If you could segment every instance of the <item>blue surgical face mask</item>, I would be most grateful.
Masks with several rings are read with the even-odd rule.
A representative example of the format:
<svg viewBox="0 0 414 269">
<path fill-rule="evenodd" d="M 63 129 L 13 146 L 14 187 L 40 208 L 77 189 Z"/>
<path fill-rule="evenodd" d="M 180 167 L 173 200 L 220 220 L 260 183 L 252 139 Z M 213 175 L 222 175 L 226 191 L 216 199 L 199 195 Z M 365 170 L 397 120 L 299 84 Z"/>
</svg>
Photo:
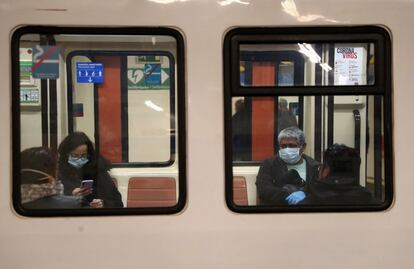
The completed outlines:
<svg viewBox="0 0 414 269">
<path fill-rule="evenodd" d="M 68 163 L 72 166 L 79 169 L 80 168 L 81 168 L 89 161 L 87 157 L 85 157 L 77 158 L 69 155 L 68 159 Z"/>
<path fill-rule="evenodd" d="M 298 163 L 301 159 L 300 148 L 285 148 L 279 150 L 279 155 L 281 159 L 285 162 L 289 164 L 294 164 Z"/>
</svg>

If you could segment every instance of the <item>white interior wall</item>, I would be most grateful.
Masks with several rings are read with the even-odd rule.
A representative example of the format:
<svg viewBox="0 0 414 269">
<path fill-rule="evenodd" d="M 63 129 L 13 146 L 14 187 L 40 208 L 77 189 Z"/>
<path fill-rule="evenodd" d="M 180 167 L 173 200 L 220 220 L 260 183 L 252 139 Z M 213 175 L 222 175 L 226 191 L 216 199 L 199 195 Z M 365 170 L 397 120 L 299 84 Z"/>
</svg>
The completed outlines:
<svg viewBox="0 0 414 269">
<path fill-rule="evenodd" d="M 41 109 L 40 104 L 37 106 L 21 106 L 21 150 L 28 148 L 42 145 Z M 59 55 L 60 62 L 59 67 L 59 77 L 56 81 L 57 101 L 57 105 L 58 113 L 57 117 L 58 129 L 58 144 L 67 134 L 67 121 L 66 90 L 66 67 L 61 55 Z M 20 49 L 20 60 L 25 61 L 32 61 L 32 54 L 28 51 L 35 45 L 29 43 Z M 41 79 L 32 79 L 34 85 L 38 87 L 39 91 L 39 98 L 41 98 Z M 48 98 L 48 102 L 50 105 L 50 101 Z"/>
<path fill-rule="evenodd" d="M 21 151 L 28 148 L 42 145 L 42 137 L 41 114 L 41 106 L 29 106 L 21 105 L 21 114 L 20 118 L 21 122 Z M 20 59 L 23 61 L 32 61 L 31 47 L 30 45 L 26 45 L 20 49 Z M 37 87 L 39 91 L 39 101 L 41 98 L 40 79 L 33 79 L 33 85 Z"/>
<path fill-rule="evenodd" d="M 314 153 L 315 147 L 314 143 L 315 135 L 314 136 L 315 130 L 314 131 L 315 125 L 315 99 L 313 96 L 309 97 L 310 96 L 305 96 L 304 99 L 304 126 L 303 130 L 304 132 L 307 145 L 306 144 L 305 153 L 309 156 L 314 157 Z"/>
<path fill-rule="evenodd" d="M 128 88 L 128 120 L 129 162 L 166 162 L 170 160 L 171 156 L 171 136 L 174 130 L 171 130 L 171 117 L 170 92 L 172 85 L 169 88 L 149 89 L 138 85 Z M 145 64 L 146 63 L 133 56 L 127 56 L 127 66 L 128 70 L 135 69 L 135 74 L 131 78 L 142 78 L 137 81 L 143 81 Z M 161 65 L 161 69 L 172 69 L 170 58 L 161 55 L 156 63 Z M 168 77 L 164 77 L 165 72 L 161 70 L 161 82 Z M 130 78 L 128 75 L 128 84 Z"/>
<path fill-rule="evenodd" d="M 171 148 L 170 137 L 171 133 L 170 126 L 170 95 L 168 90 L 128 90 L 128 103 L 129 157 L 129 162 L 167 162 L 170 158 L 170 146 Z M 150 101 L 155 107 L 147 106 Z"/>
</svg>

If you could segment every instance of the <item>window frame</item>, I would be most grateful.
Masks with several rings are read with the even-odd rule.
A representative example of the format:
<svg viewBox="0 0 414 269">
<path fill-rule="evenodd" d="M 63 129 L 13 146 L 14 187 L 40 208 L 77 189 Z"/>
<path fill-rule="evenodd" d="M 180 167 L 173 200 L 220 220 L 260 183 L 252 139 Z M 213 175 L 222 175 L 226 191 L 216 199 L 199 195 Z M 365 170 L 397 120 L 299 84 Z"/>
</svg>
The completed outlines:
<svg viewBox="0 0 414 269">
<path fill-rule="evenodd" d="M 184 39 L 181 32 L 177 29 L 164 27 L 76 27 L 54 26 L 39 26 L 23 26 L 16 29 L 12 32 L 11 43 L 11 74 L 12 130 L 12 201 L 14 210 L 21 215 L 29 217 L 83 216 L 97 216 L 108 215 L 112 216 L 121 215 L 144 215 L 167 214 L 175 214 L 181 212 L 185 207 L 187 199 L 186 180 L 187 175 L 186 162 L 186 118 L 185 113 L 186 109 L 185 96 L 186 89 L 185 80 L 185 52 Z M 27 209 L 22 206 L 20 188 L 21 182 L 20 173 L 21 121 L 20 97 L 19 93 L 20 85 L 20 54 L 19 50 L 21 37 L 27 34 L 50 35 L 58 35 L 62 34 L 73 35 L 108 35 L 112 36 L 129 35 L 133 36 L 142 35 L 161 35 L 170 36 L 174 38 L 176 42 L 176 56 L 174 60 L 177 86 L 175 89 L 177 95 L 176 100 L 177 104 L 175 110 L 177 121 L 175 125 L 178 135 L 176 148 L 180 154 L 174 159 L 178 161 L 178 196 L 177 203 L 171 207 L 121 208 L 109 208 L 95 209 L 91 208 L 77 209 Z"/>
<path fill-rule="evenodd" d="M 169 59 L 170 67 L 170 84 L 171 86 L 169 90 L 170 98 L 170 111 L 171 119 L 175 119 L 170 121 L 170 129 L 175 131 L 169 136 L 170 146 L 170 155 L 169 160 L 162 162 L 124 162 L 124 161 L 111 164 L 114 168 L 123 167 L 129 167 L 133 168 L 137 167 L 167 167 L 172 165 L 175 161 L 176 149 L 175 140 L 176 134 L 175 130 L 176 126 L 175 117 L 176 113 L 175 100 L 176 89 L 175 88 L 175 64 L 174 57 L 170 52 L 157 50 L 151 51 L 145 51 L 139 50 L 135 51 L 127 50 L 116 51 L 100 50 L 76 50 L 71 52 L 66 56 L 67 69 L 66 73 L 67 79 L 67 97 L 68 133 L 72 133 L 74 129 L 72 105 L 73 103 L 73 96 L 72 91 L 74 88 L 73 84 L 72 71 L 73 67 L 71 62 L 73 57 L 80 56 L 84 56 L 92 60 L 96 56 L 117 56 L 121 57 L 153 55 L 166 57 Z M 126 105 L 122 108 L 128 108 L 128 85 L 125 77 L 121 77 L 121 102 L 126 101 Z M 96 121 L 99 117 L 98 110 L 98 104 L 97 97 L 94 95 L 94 103 L 95 107 L 94 111 L 95 125 L 95 132 L 99 143 L 99 129 Z M 121 110 L 122 124 L 122 133 L 128 134 L 128 113 L 126 113 Z M 129 147 L 124 146 L 128 143 L 128 135 L 122 135 L 122 153 L 124 158 L 125 153 L 128 157 Z M 95 140 L 95 146 L 98 153 L 99 151 L 99 144 Z M 94 83 L 94 93 L 96 96 L 97 86 Z M 122 64 L 121 69 L 127 67 Z"/>
<path fill-rule="evenodd" d="M 223 43 L 223 60 L 224 106 L 225 154 L 225 197 L 228 208 L 236 213 L 267 213 L 290 212 L 344 212 L 367 211 L 381 211 L 390 207 L 393 200 L 393 167 L 392 122 L 392 77 L 391 38 L 387 30 L 379 26 L 349 26 L 335 27 L 328 26 L 326 27 L 257 27 L 235 28 L 228 31 L 225 35 Z M 232 148 L 232 97 L 252 97 L 267 96 L 271 97 L 292 96 L 345 96 L 347 95 L 370 95 L 383 97 L 383 116 L 381 122 L 384 134 L 384 174 L 385 184 L 384 203 L 372 205 L 311 205 L 269 206 L 265 205 L 255 206 L 242 206 L 234 204 L 233 195 L 233 166 L 249 165 L 245 162 L 242 164 L 232 160 L 233 153 Z M 298 42 L 331 44 L 338 43 L 373 43 L 375 47 L 374 55 L 375 59 L 374 65 L 375 77 L 374 84 L 370 85 L 312 86 L 244 86 L 240 85 L 240 45 L 283 44 L 300 43 Z M 252 166 L 258 161 L 251 161 Z"/>
</svg>

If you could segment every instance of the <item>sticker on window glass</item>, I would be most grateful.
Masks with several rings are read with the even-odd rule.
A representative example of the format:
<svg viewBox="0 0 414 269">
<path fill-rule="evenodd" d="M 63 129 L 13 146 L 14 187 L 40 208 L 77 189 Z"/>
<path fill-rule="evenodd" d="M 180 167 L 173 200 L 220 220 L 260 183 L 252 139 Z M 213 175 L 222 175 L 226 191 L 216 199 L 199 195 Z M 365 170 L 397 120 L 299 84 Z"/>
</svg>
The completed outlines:
<svg viewBox="0 0 414 269">
<path fill-rule="evenodd" d="M 131 90 L 166 89 L 170 89 L 170 73 L 169 62 L 168 58 L 164 56 L 158 56 L 154 57 L 148 56 L 140 56 L 128 57 L 128 89 Z"/>
<path fill-rule="evenodd" d="M 93 63 L 78 62 L 76 65 L 77 83 L 91 83 L 100 84 L 104 82 L 104 67 L 102 63 Z"/>
<path fill-rule="evenodd" d="M 20 91 L 20 101 L 21 105 L 39 105 L 40 103 L 40 93 L 38 88 L 37 87 L 33 87 L 27 86 L 28 87 L 21 88 Z"/>
<path fill-rule="evenodd" d="M 55 79 L 59 78 L 59 56 L 60 48 L 57 46 L 43 46 L 37 45 L 32 48 L 33 53 L 32 60 L 33 65 L 32 66 L 32 74 L 34 78 L 43 79 Z"/>
<path fill-rule="evenodd" d="M 336 45 L 335 47 L 334 62 L 335 60 L 334 85 L 367 85 L 366 65 L 367 67 L 367 51 L 365 47 L 352 45 Z"/>
</svg>

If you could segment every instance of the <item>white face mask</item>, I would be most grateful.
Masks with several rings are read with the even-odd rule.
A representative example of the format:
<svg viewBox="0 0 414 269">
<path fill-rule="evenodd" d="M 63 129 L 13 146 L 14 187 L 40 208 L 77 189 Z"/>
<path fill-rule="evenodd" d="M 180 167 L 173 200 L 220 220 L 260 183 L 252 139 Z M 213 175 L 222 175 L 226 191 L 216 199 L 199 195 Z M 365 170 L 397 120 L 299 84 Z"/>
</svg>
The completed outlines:
<svg viewBox="0 0 414 269">
<path fill-rule="evenodd" d="M 80 168 L 81 168 L 89 161 L 88 158 L 84 157 L 79 158 L 75 158 L 71 156 L 69 156 L 68 161 L 68 163 L 74 167 L 79 169 Z"/>
<path fill-rule="evenodd" d="M 289 164 L 294 164 L 298 163 L 301 159 L 300 148 L 285 148 L 279 150 L 279 155 L 281 159 L 285 162 Z"/>
</svg>

